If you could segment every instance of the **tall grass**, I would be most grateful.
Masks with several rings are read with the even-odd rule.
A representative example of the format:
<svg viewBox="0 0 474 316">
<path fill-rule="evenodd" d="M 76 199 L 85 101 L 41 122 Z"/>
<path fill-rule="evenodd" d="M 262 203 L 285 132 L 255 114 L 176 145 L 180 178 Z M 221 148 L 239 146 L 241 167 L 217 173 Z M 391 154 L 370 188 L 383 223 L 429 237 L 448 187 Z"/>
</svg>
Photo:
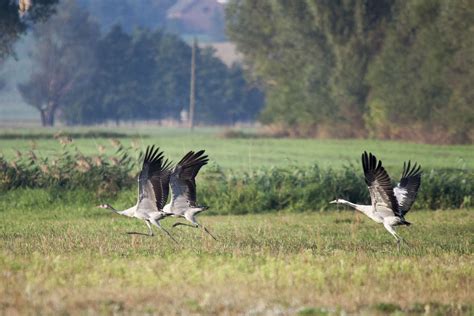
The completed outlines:
<svg viewBox="0 0 474 316">
<path fill-rule="evenodd" d="M 131 156 L 132 147 L 125 148 L 119 141 L 112 139 L 111 143 L 116 149 L 115 156 L 105 156 L 103 149 L 99 148 L 100 154 L 95 156 L 84 156 L 77 147 L 71 145 L 68 136 L 58 139 L 63 145 L 62 150 L 54 157 L 38 157 L 33 150 L 26 152 L 16 151 L 16 158 L 10 161 L 0 156 L 0 187 L 3 191 L 18 188 L 45 188 L 58 191 L 82 188 L 94 191 L 97 196 L 112 196 L 124 188 L 130 187 L 134 183 L 131 173 L 135 166 L 138 157 Z"/>
<path fill-rule="evenodd" d="M 208 205 L 215 214 L 241 214 L 283 210 L 290 211 L 326 210 L 331 206 L 327 203 L 336 198 L 343 198 L 358 203 L 369 203 L 368 192 L 359 167 L 354 165 L 347 165 L 341 169 L 321 168 L 317 165 L 306 168 L 291 166 L 280 168 L 263 168 L 249 172 L 225 171 L 214 163 L 206 167 L 200 175 L 198 184 L 200 203 Z M 100 147 L 98 156 L 85 156 L 65 138 L 60 140 L 63 144 L 62 150 L 54 157 L 38 158 L 33 150 L 26 152 L 17 152 L 17 158 L 10 160 L 0 156 L 0 189 L 4 192 L 20 189 L 41 189 L 55 201 L 66 199 L 71 200 L 71 191 L 82 192 L 88 192 L 89 202 L 96 202 L 105 198 L 117 197 L 120 192 L 134 196 L 136 182 L 135 178 L 143 152 L 132 146 L 124 147 L 118 140 L 110 140 L 116 151 L 113 156 L 107 156 Z M 424 170 L 421 188 L 414 208 L 437 209 L 468 208 L 474 203 L 472 198 L 474 174 L 470 169 L 439 169 L 437 170 Z M 90 196 L 94 197 L 98 201 L 90 201 Z"/>
<path fill-rule="evenodd" d="M 348 165 L 341 170 L 321 169 L 316 164 L 309 168 L 276 168 L 264 169 L 249 173 L 225 175 L 217 168 L 206 171 L 200 181 L 201 188 L 200 192 L 204 202 L 209 204 L 221 214 L 234 214 L 257 213 L 266 211 L 281 210 L 296 211 L 323 210 L 334 208 L 327 203 L 336 198 L 342 198 L 358 203 L 370 203 L 369 193 L 360 171 L 356 166 Z M 472 206 L 473 201 L 472 197 L 474 180 L 474 173 L 466 170 L 456 170 L 444 169 L 426 171 L 422 179 L 422 184 L 414 208 L 437 209 L 468 208 Z"/>
</svg>

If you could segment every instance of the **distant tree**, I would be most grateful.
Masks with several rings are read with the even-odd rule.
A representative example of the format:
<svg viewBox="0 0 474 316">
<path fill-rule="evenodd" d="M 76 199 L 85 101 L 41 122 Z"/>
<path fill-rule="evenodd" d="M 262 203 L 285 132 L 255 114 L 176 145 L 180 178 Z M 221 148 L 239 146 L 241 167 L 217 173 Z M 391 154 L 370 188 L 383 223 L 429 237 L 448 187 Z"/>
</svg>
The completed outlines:
<svg viewBox="0 0 474 316">
<path fill-rule="evenodd" d="M 190 83 L 191 47 L 177 36 L 160 30 L 137 29 L 130 35 L 117 25 L 101 37 L 97 25 L 91 23 L 88 15 L 79 8 L 70 0 L 58 6 L 58 14 L 45 23 L 37 26 L 33 32 L 38 41 L 33 52 L 34 70 L 28 82 L 18 86 L 24 100 L 39 110 L 41 114 L 43 125 L 53 125 L 56 113 L 66 124 L 92 124 L 112 120 L 118 124 L 122 121 L 172 118 L 179 119 L 181 110 L 188 108 Z M 196 121 L 203 123 L 230 123 L 241 120 L 253 120 L 263 105 L 263 93 L 255 87 L 249 87 L 241 67 L 235 65 L 230 69 L 219 59 L 215 57 L 213 49 L 197 49 L 197 110 Z"/>
<path fill-rule="evenodd" d="M 40 111 L 43 126 L 50 126 L 54 125 L 56 114 L 60 108 L 65 109 L 70 106 L 76 106 L 87 101 L 87 92 L 96 62 L 95 49 L 97 39 L 99 35 L 98 26 L 90 20 L 88 13 L 80 8 L 71 0 L 66 0 L 58 6 L 57 14 L 51 17 L 48 21 L 40 23 L 34 27 L 33 34 L 36 40 L 35 49 L 32 53 L 33 71 L 28 82 L 19 85 L 20 92 L 26 101 Z M 72 97 L 74 95 L 79 97 L 83 100 Z"/>
<path fill-rule="evenodd" d="M 201 122 L 208 123 L 232 124 L 238 121 L 253 121 L 260 112 L 263 105 L 263 95 L 261 91 L 256 88 L 249 87 L 241 67 L 236 65 L 229 69 L 221 60 L 215 57 L 213 49 L 208 48 L 206 49 L 198 49 L 196 64 L 196 119 Z"/>
<path fill-rule="evenodd" d="M 132 52 L 132 40 L 131 36 L 124 32 L 120 25 L 116 25 L 100 40 L 97 46 L 97 57 L 100 62 L 97 66 L 94 79 L 95 83 L 93 88 L 98 98 L 98 106 L 95 108 L 97 120 L 101 114 L 101 119 L 114 119 L 118 124 L 121 119 L 130 118 L 133 111 L 138 83 L 130 78 L 131 73 L 133 69 L 130 62 L 133 57 Z"/>
<path fill-rule="evenodd" d="M 364 128 L 363 115 L 368 89 L 364 82 L 368 64 L 379 48 L 385 21 L 390 18 L 393 0 L 311 1 L 279 1 L 265 0 L 259 1 L 241 0 L 230 2 L 227 8 L 227 28 L 230 38 L 235 41 L 239 50 L 244 53 L 247 68 L 264 83 L 267 94 L 267 104 L 262 114 L 262 121 L 268 123 L 281 123 L 299 133 L 313 134 L 322 126 L 336 126 L 340 131 L 348 121 L 350 128 L 345 128 L 344 136 L 353 136 Z"/>
<path fill-rule="evenodd" d="M 37 22 L 44 21 L 54 10 L 54 6 L 59 0 L 36 0 L 32 2 L 32 6 L 24 16 L 20 18 L 18 1 L 6 0 L 0 0 L 0 63 L 13 53 L 13 46 L 20 36 L 26 32 L 29 25 Z"/>
<path fill-rule="evenodd" d="M 414 2 L 399 2 L 396 9 L 397 19 L 391 27 L 380 55 L 370 67 L 368 82 L 371 88 L 367 117 L 371 133 L 389 137 L 422 137 L 427 141 L 450 142 L 472 142 L 474 127 L 474 95 L 472 87 L 474 78 L 474 2 L 468 0 L 450 1 L 441 1 L 421 0 Z"/>
<path fill-rule="evenodd" d="M 354 0 L 350 1 L 307 1 L 310 10 L 315 18 L 315 23 L 324 35 L 333 59 L 333 64 L 327 84 L 330 92 L 331 103 L 334 108 L 333 123 L 339 131 L 343 128 L 345 136 L 360 136 L 365 134 L 364 116 L 369 87 L 366 81 L 368 67 L 378 53 L 385 37 L 386 25 L 392 20 L 392 9 L 396 0 Z"/>
<path fill-rule="evenodd" d="M 162 30 L 157 30 L 147 35 L 143 34 L 142 39 L 148 41 L 146 45 L 152 49 L 149 57 L 135 61 L 137 70 L 141 67 L 149 68 L 151 72 L 147 72 L 145 77 L 138 73 L 137 74 L 143 82 L 143 88 L 146 88 L 150 91 L 148 99 L 144 100 L 144 104 L 150 116 L 157 118 L 169 117 L 178 118 L 179 114 L 183 107 L 188 105 L 190 83 L 191 47 L 177 36 L 167 33 Z M 154 68 L 150 68 L 150 64 L 156 65 Z M 138 41 L 137 44 L 144 44 Z M 137 45 L 135 49 L 139 48 Z"/>
<path fill-rule="evenodd" d="M 327 128 L 330 136 L 364 136 L 368 133 L 374 137 L 415 139 L 433 142 L 472 142 L 474 131 L 474 114 L 472 84 L 474 77 L 474 1 L 429 0 L 407 1 L 385 0 L 304 0 L 300 1 L 246 0 L 233 0 L 227 6 L 227 29 L 230 37 L 244 55 L 248 71 L 264 84 L 267 95 L 266 104 L 260 119 L 265 123 L 278 123 L 301 134 L 316 135 L 320 128 Z"/>
<path fill-rule="evenodd" d="M 226 115 L 230 121 L 228 122 L 233 124 L 237 122 L 251 122 L 256 120 L 262 109 L 264 104 L 264 93 L 256 83 L 247 82 L 245 77 L 244 70 L 240 64 L 233 64 L 229 70 L 225 82 L 226 86 L 224 92 L 224 100 L 227 105 L 227 113 Z"/>
</svg>

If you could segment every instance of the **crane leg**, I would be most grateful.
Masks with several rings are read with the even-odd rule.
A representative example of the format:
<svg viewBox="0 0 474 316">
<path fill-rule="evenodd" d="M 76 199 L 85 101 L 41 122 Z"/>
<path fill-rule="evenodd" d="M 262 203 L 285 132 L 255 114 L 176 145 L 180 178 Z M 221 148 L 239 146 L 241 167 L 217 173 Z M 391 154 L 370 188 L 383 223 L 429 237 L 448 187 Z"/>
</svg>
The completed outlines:
<svg viewBox="0 0 474 316">
<path fill-rule="evenodd" d="M 197 225 L 201 227 L 205 230 L 206 234 L 207 233 L 215 240 L 217 241 L 216 237 L 213 236 L 206 227 L 200 224 Z"/>
<path fill-rule="evenodd" d="M 145 220 L 145 222 L 149 230 L 149 236 L 154 236 L 154 233 L 153 233 L 151 225 L 149 221 Z"/>
<path fill-rule="evenodd" d="M 196 225 L 186 224 L 188 223 L 176 222 L 178 223 L 174 223 L 172 226 L 173 228 L 180 225 L 187 226 L 195 228 L 199 227 Z"/>
<path fill-rule="evenodd" d="M 174 242 L 178 244 L 177 240 L 164 228 L 162 227 L 158 221 L 154 220 L 150 220 L 151 223 L 160 229 L 168 235 L 168 237 L 170 237 Z"/>
<path fill-rule="evenodd" d="M 384 226 L 389 233 L 395 238 L 397 243 L 397 248 L 399 252 L 400 250 L 400 243 L 402 239 L 401 238 L 395 231 L 392 226 L 388 225 L 389 224 L 384 223 Z"/>
<path fill-rule="evenodd" d="M 174 228 L 175 227 L 180 225 L 192 227 L 196 228 L 201 227 L 203 228 L 205 232 L 209 234 L 213 239 L 217 241 L 216 237 L 213 236 L 206 227 L 196 222 L 193 223 L 194 225 L 189 224 L 180 222 L 176 222 L 178 223 L 174 223 L 172 227 Z"/>
<path fill-rule="evenodd" d="M 148 234 L 137 232 L 127 232 L 127 234 L 146 235 L 144 236 L 154 236 L 154 234 L 152 230 L 151 226 L 147 220 L 145 220 L 145 222 L 147 226 L 149 231 Z"/>
</svg>

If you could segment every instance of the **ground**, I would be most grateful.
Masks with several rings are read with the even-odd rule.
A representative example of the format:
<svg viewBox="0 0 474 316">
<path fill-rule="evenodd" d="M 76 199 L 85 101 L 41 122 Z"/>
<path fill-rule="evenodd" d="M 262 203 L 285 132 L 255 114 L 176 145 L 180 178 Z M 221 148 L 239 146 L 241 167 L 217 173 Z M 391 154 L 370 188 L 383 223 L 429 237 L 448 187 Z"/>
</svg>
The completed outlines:
<svg viewBox="0 0 474 316">
<path fill-rule="evenodd" d="M 414 225 L 398 228 L 399 233 L 409 242 L 398 253 L 393 237 L 381 226 L 349 210 L 301 214 L 277 214 L 238 216 L 201 216 L 200 220 L 219 238 L 216 242 L 198 229 L 183 227 L 171 229 L 172 219 L 166 219 L 163 223 L 179 241 L 178 246 L 158 231 L 155 237 L 127 235 L 127 231 L 147 231 L 145 224 L 140 221 L 119 216 L 101 209 L 65 207 L 48 211 L 3 209 L 0 213 L 0 311 L 5 312 L 52 314 L 63 313 L 155 313 L 167 315 L 185 313 L 219 314 L 223 313 L 274 314 L 310 314 L 342 312 L 384 313 L 388 311 L 401 311 L 414 313 L 467 314 L 474 312 L 474 273 L 473 238 L 474 216 L 472 210 L 416 211 L 407 216 Z"/>
</svg>

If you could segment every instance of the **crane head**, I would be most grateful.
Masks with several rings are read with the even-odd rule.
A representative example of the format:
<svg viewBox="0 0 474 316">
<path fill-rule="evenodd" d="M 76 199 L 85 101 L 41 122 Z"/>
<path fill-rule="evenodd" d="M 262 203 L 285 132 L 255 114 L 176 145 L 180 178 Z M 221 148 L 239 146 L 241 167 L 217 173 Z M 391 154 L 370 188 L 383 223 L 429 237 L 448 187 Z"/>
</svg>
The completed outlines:
<svg viewBox="0 0 474 316">
<path fill-rule="evenodd" d="M 98 208 L 107 209 L 112 209 L 112 208 L 109 204 L 105 203 L 106 204 L 101 204 L 97 206 Z"/>
</svg>

